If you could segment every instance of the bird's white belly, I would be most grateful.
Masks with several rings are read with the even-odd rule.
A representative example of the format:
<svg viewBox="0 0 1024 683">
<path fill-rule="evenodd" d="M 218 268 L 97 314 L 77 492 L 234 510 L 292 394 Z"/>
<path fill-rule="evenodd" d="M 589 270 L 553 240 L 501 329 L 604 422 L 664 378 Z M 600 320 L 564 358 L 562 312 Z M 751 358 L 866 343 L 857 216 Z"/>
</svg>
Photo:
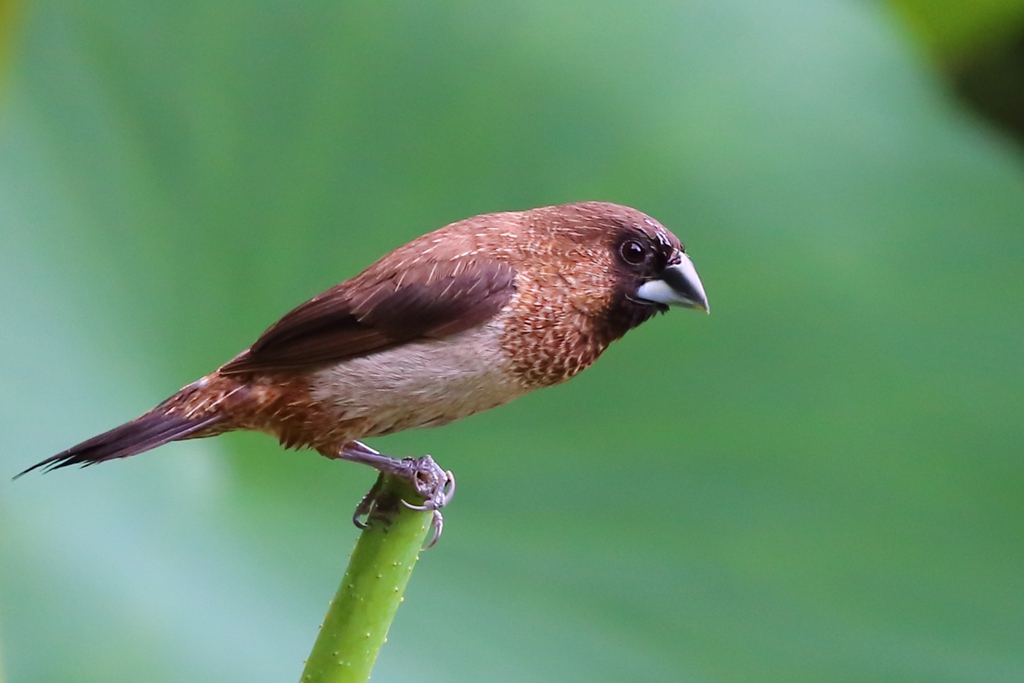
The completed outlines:
<svg viewBox="0 0 1024 683">
<path fill-rule="evenodd" d="M 485 326 L 443 339 L 405 344 L 397 348 L 345 361 L 315 373 L 310 386 L 313 398 L 336 411 L 339 420 L 366 420 L 369 428 L 368 436 L 379 435 L 416 427 L 441 425 L 505 403 L 528 391 L 510 370 L 499 343 L 501 324 L 492 322 Z"/>
</svg>

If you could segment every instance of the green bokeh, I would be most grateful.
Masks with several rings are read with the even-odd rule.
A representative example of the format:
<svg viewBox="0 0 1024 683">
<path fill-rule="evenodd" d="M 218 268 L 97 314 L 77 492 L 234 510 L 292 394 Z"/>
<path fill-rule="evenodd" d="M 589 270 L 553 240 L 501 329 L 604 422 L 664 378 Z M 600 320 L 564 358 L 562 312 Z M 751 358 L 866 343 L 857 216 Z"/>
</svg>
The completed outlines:
<svg viewBox="0 0 1024 683">
<path fill-rule="evenodd" d="M 713 316 L 674 312 L 633 333 L 575 381 L 454 425 L 376 440 L 374 445 L 396 455 L 431 453 L 460 477 L 444 540 L 419 565 L 374 677 L 383 681 L 1019 681 L 1024 679 L 1024 276 L 1024 170 L 1019 152 L 954 106 L 885 7 L 854 0 L 792 1 L 431 3 L 38 2 L 25 6 L 0 109 L 0 664 L 8 681 L 275 681 L 296 679 L 356 534 L 346 519 L 373 476 L 357 467 L 283 450 L 258 434 L 179 444 L 122 463 L 5 481 L 23 467 L 131 417 L 232 356 L 284 311 L 417 234 L 472 214 L 584 199 L 626 202 L 656 216 L 685 240 L 709 292 Z"/>
</svg>

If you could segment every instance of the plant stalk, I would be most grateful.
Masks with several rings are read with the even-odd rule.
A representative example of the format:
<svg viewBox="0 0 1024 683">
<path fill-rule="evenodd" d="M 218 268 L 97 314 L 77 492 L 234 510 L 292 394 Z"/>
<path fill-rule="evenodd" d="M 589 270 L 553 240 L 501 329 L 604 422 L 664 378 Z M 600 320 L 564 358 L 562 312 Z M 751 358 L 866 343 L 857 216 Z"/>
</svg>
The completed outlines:
<svg viewBox="0 0 1024 683">
<path fill-rule="evenodd" d="M 408 509 L 401 501 L 417 504 L 423 500 L 408 481 L 391 475 L 382 475 L 375 488 L 379 487 L 367 523 L 354 548 L 347 571 L 335 596 L 330 605 L 302 675 L 301 683 L 363 683 L 368 680 L 379 651 L 384 642 L 432 522 L 432 512 Z"/>
</svg>

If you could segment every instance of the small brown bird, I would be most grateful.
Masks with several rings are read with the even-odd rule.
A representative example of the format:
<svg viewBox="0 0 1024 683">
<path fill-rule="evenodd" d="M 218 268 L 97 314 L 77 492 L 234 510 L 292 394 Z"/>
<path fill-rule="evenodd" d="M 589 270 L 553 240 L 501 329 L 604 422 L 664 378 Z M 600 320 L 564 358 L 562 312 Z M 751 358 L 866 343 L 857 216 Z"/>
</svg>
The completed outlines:
<svg viewBox="0 0 1024 683">
<path fill-rule="evenodd" d="M 634 209 L 610 203 L 590 202 L 482 215 L 451 224 L 399 247 L 360 273 L 294 309 L 263 333 L 253 345 L 216 371 L 188 385 L 144 415 L 49 458 L 21 472 L 95 463 L 131 456 L 172 441 L 213 436 L 236 429 L 268 432 L 289 448 L 312 448 L 327 457 L 354 460 L 388 471 L 400 463 L 363 446 L 358 440 L 412 428 L 441 425 L 502 404 L 535 389 L 563 382 L 590 365 L 610 343 L 670 305 L 709 310 L 703 286 L 681 242 L 655 220 Z"/>
</svg>

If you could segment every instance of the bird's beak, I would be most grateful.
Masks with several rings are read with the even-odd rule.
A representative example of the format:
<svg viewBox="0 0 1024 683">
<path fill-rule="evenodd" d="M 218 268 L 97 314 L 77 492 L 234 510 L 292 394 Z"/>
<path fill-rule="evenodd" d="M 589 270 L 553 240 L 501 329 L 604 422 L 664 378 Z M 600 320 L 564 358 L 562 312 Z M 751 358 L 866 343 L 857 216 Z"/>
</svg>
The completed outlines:
<svg viewBox="0 0 1024 683">
<path fill-rule="evenodd" d="M 709 306 L 703 286 L 691 260 L 685 253 L 678 252 L 676 258 L 654 279 L 647 281 L 638 288 L 636 295 L 640 299 L 664 305 L 691 308 L 709 312 Z"/>
</svg>

